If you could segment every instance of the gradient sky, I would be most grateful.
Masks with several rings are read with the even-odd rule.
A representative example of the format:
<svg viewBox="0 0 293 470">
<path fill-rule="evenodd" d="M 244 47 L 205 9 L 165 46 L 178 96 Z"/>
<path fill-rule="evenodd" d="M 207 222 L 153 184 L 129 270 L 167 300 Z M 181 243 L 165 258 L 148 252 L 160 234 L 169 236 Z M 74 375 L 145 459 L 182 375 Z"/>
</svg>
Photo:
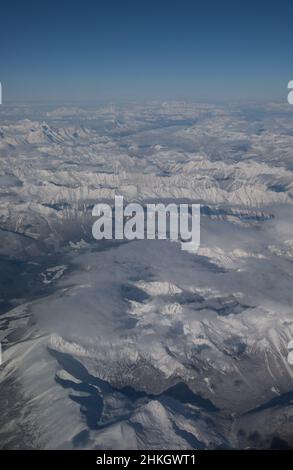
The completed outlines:
<svg viewBox="0 0 293 470">
<path fill-rule="evenodd" d="M 108 0 L 28 0 L 17 1 L 1 2 L 0 21 L 0 80 L 3 85 L 3 101 L 83 101 L 145 99 L 246 100 L 265 99 L 286 99 L 288 81 L 293 79 L 293 1 L 245 0 L 224 1 Z"/>
</svg>

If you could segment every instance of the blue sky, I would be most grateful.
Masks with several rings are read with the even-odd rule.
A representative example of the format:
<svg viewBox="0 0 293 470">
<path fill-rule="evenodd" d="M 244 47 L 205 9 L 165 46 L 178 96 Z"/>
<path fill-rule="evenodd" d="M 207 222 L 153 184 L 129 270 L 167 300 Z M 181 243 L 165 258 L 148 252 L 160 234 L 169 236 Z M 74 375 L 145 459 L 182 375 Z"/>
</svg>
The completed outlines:
<svg viewBox="0 0 293 470">
<path fill-rule="evenodd" d="M 286 84 L 293 78 L 293 1 L 275 1 L 249 0 L 219 1 L 115 0 L 72 0 L 14 1 L 1 3 L 0 34 L 0 80 L 3 85 L 4 101 L 84 101 L 148 99 L 241 100 L 277 100 L 287 98 Z"/>
</svg>

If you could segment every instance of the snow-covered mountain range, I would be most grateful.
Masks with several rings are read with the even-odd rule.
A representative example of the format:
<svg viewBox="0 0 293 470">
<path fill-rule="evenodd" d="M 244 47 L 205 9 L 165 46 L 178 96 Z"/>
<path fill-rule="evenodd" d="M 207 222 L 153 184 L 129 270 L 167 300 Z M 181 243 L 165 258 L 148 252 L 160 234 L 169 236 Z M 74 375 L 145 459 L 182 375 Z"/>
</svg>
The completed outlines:
<svg viewBox="0 0 293 470">
<path fill-rule="evenodd" d="M 293 446 L 293 367 L 288 362 L 288 342 L 293 339 L 293 220 L 293 115 L 290 107 L 278 104 L 217 106 L 180 102 L 152 103 L 101 107 L 5 106 L 0 107 L 0 261 L 1 265 L 0 328 L 3 362 L 0 368 L 1 393 L 0 444 L 1 448 L 172 449 L 223 448 L 269 448 Z M 197 254 L 182 251 L 178 243 L 154 240 L 98 242 L 91 237 L 92 205 L 101 201 L 112 203 L 117 193 L 130 202 L 192 202 L 202 204 L 201 245 Z"/>
</svg>

